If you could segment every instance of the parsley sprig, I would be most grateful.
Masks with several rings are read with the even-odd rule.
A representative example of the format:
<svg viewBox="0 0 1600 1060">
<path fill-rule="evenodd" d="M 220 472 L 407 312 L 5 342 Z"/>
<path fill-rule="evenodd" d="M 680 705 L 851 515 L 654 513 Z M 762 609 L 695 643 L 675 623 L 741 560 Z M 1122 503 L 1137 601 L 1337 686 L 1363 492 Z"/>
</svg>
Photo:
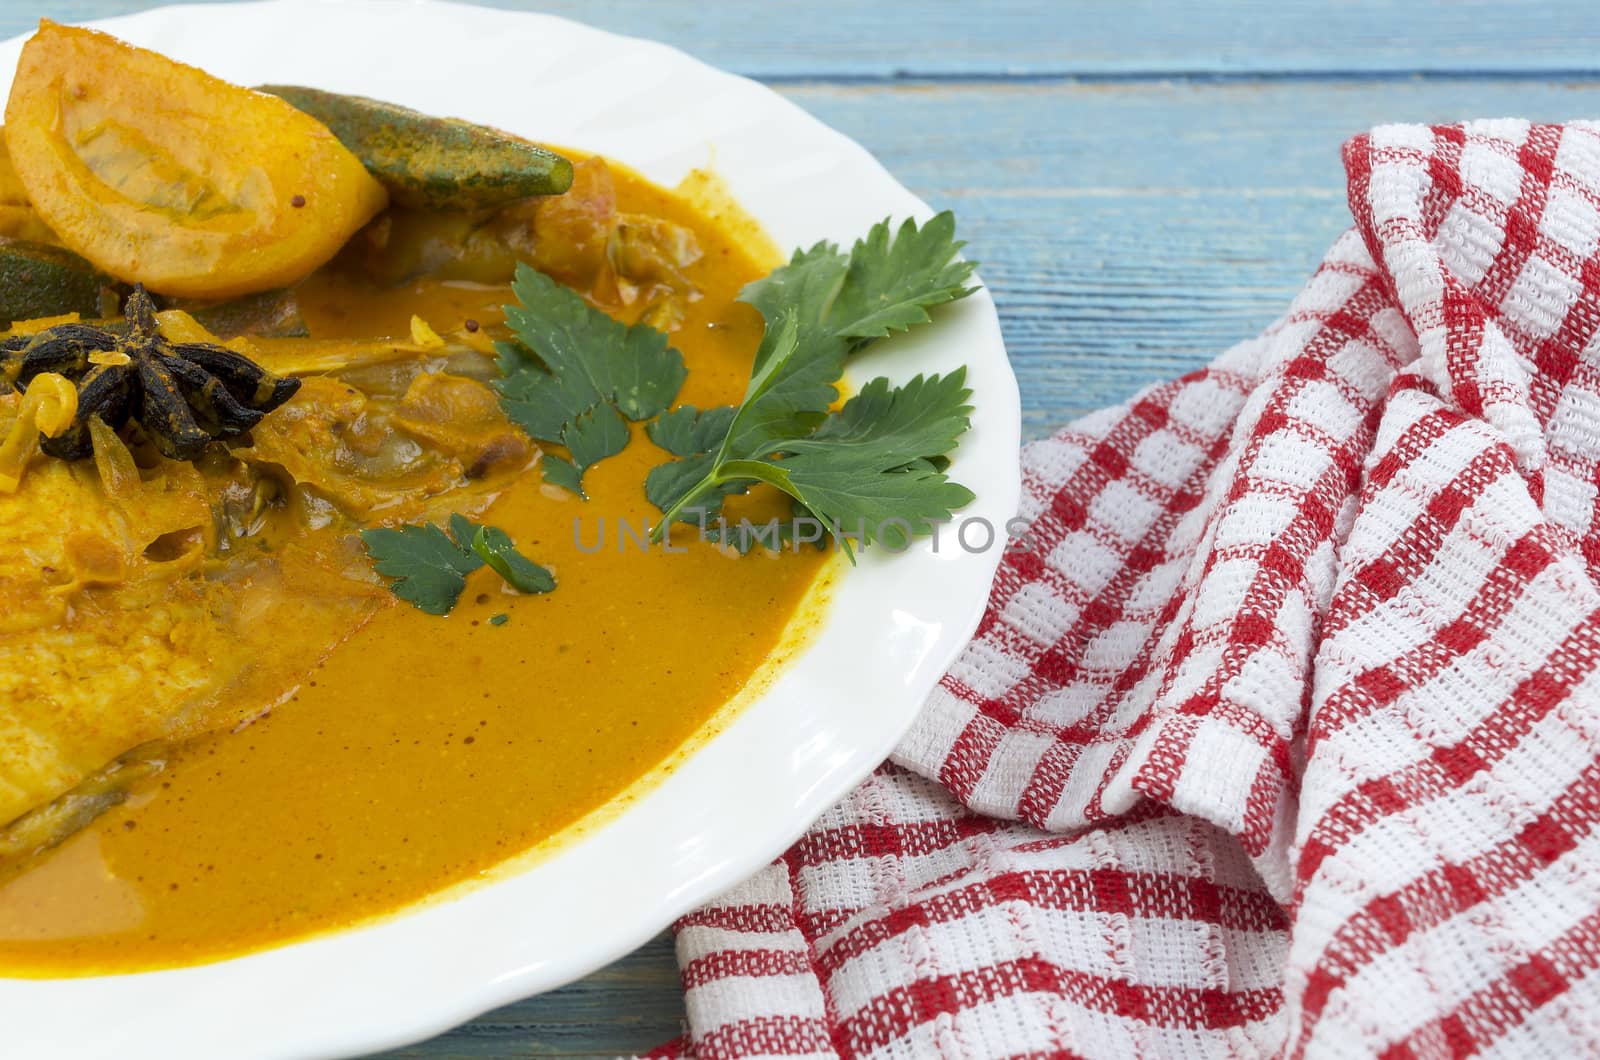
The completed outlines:
<svg viewBox="0 0 1600 1060">
<path fill-rule="evenodd" d="M 683 359 L 664 334 L 644 324 L 626 325 L 587 304 L 577 293 L 525 265 L 518 265 L 513 287 L 517 302 L 505 307 L 506 319 L 516 341 L 496 343 L 502 377 L 494 382 L 507 416 L 533 439 L 566 447 L 569 459 L 546 453 L 540 463 L 545 479 L 583 496 L 582 477 L 589 466 L 624 449 L 630 438 L 627 421 L 648 420 L 662 413 L 676 397 L 686 375 Z"/>
<path fill-rule="evenodd" d="M 929 308 L 967 296 L 973 264 L 960 259 L 952 215 L 946 211 L 920 227 L 908 219 L 896 230 L 880 222 L 846 254 L 826 241 L 796 254 L 788 264 L 745 288 L 740 297 L 763 314 L 767 324 L 743 401 L 737 407 L 702 410 L 684 405 L 649 426 L 651 440 L 679 458 L 653 469 L 646 482 L 647 497 L 665 513 L 651 539 L 660 541 L 675 520 L 694 518 L 704 523 L 719 512 L 724 498 L 762 482 L 782 490 L 839 536 L 898 547 L 972 500 L 974 494 L 945 476 L 942 459 L 970 424 L 964 370 L 896 385 L 876 378 L 836 411 L 831 411 L 847 358 L 874 341 L 929 321 Z"/>
<path fill-rule="evenodd" d="M 449 516 L 450 533 L 433 524 L 425 524 L 363 530 L 360 534 L 377 573 L 393 580 L 389 588 L 399 598 L 432 615 L 446 615 L 454 608 L 466 586 L 466 576 L 488 564 L 512 589 L 529 594 L 551 592 L 557 584 L 549 571 L 518 553 L 510 536 L 496 527 L 481 525 L 457 513 Z"/>
</svg>

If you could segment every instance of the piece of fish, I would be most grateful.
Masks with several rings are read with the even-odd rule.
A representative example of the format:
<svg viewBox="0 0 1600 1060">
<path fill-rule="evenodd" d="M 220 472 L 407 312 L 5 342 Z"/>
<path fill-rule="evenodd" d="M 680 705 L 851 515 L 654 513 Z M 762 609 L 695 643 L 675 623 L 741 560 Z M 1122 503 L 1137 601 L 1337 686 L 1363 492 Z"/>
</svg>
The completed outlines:
<svg viewBox="0 0 1600 1060">
<path fill-rule="evenodd" d="M 435 371 L 438 350 L 413 348 L 414 371 L 383 375 L 369 392 L 331 377 L 317 377 L 255 430 L 254 444 L 192 463 L 160 459 L 135 470 L 129 455 L 70 463 L 36 456 L 13 494 L 0 494 L 0 827 L 0 862 L 58 840 L 119 798 L 120 784 L 159 766 L 159 755 L 145 755 L 143 769 L 111 768 L 129 751 L 247 722 L 289 694 L 316 664 L 390 598 L 367 564 L 355 531 L 361 525 L 478 514 L 537 455 L 504 419 L 483 383 Z M 5 436 L 20 399 L 0 396 L 0 438 Z M 333 366 L 327 344 L 292 355 Z M 375 360 L 394 369 L 403 358 L 388 352 Z M 357 357 L 352 372 L 371 370 L 373 358 Z"/>
</svg>

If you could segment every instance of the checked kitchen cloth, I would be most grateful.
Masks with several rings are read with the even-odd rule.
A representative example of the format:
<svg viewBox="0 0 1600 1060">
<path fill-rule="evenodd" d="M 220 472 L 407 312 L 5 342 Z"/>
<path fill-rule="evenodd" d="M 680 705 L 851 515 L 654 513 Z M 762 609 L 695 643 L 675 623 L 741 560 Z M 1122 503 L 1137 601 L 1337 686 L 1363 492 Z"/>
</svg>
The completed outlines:
<svg viewBox="0 0 1600 1060">
<path fill-rule="evenodd" d="M 676 926 L 691 1032 L 673 1047 L 706 1060 L 752 1056 L 1600 1056 L 1600 187 L 1600 124 L 1540 125 L 1508 120 L 1435 127 L 1383 126 L 1344 148 L 1354 229 L 1338 240 L 1283 319 L 1203 369 L 1082 420 L 1024 451 L 1029 548 L 1007 553 L 980 629 L 889 763 L 822 819 L 776 864 Z"/>
</svg>

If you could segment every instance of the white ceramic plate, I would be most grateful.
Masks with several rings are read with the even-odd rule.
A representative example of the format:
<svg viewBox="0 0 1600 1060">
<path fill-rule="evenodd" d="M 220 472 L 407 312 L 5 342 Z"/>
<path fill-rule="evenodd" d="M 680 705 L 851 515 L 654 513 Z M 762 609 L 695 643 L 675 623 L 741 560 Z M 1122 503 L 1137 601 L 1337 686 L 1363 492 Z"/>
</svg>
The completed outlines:
<svg viewBox="0 0 1600 1060">
<path fill-rule="evenodd" d="M 887 755 L 978 621 L 1001 550 L 968 553 L 946 537 L 937 550 L 925 541 L 901 556 L 872 555 L 843 578 L 822 631 L 766 692 L 656 787 L 609 821 L 523 873 L 379 923 L 215 964 L 125 976 L 45 981 L 0 979 L 0 1052 L 13 1057 L 230 1058 L 350 1055 L 428 1037 L 492 1007 L 563 984 L 619 957 L 693 907 L 755 872 Z M 288 0 L 279 3 L 161 8 L 97 26 L 243 85 L 285 81 L 369 95 L 608 155 L 671 187 L 693 167 L 710 165 L 782 247 L 851 240 L 881 218 L 931 213 L 861 148 L 758 84 L 718 71 L 660 44 L 613 35 L 557 18 L 427 2 Z M 1018 502 L 1019 399 L 990 297 L 983 291 L 941 313 L 937 326 L 883 344 L 855 374 L 895 377 L 968 365 L 977 412 L 951 472 L 979 494 L 962 516 L 1002 526 Z M 21 41 L 0 44 L 0 71 L 13 71 Z"/>
</svg>

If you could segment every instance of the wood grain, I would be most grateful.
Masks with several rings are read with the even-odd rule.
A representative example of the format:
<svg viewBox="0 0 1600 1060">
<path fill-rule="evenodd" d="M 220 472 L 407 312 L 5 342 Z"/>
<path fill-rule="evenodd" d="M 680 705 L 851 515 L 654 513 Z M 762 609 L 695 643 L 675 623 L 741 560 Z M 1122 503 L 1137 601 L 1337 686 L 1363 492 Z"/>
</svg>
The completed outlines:
<svg viewBox="0 0 1600 1060">
<path fill-rule="evenodd" d="M 647 1050 L 683 1033 L 683 1006 L 670 936 L 663 934 L 622 960 L 564 989 L 503 1007 L 430 1042 L 382 1054 L 388 1060 L 458 1060 L 538 1056 L 619 1056 Z"/>
<path fill-rule="evenodd" d="M 1594 69 L 1600 50 L 1600 21 L 1582 0 L 1537 3 L 1500 0 L 1335 0 L 1242 0 L 1190 6 L 1178 0 L 926 0 L 809 0 L 805 3 L 748 3 L 737 0 L 538 0 L 490 0 L 490 6 L 537 10 L 572 17 L 606 29 L 665 41 L 726 69 L 765 79 L 831 78 L 850 81 L 906 76 L 1143 78 L 1184 74 L 1209 78 L 1351 74 L 1408 78 L 1419 71 L 1439 76 L 1475 76 L 1498 71 L 1536 77 Z M 156 5 L 140 0 L 62 0 L 27 5 L 10 0 L 0 14 L 0 36 L 22 32 L 42 13 L 66 22 L 118 14 Z"/>
<path fill-rule="evenodd" d="M 712 0 L 666 4 L 655 0 L 494 0 L 494 6 L 537 9 L 674 44 L 718 66 L 771 82 L 785 95 L 870 148 L 908 186 L 938 207 L 953 207 L 998 303 L 1010 353 L 1021 381 L 1028 435 L 1037 436 L 1084 411 L 1123 399 L 1141 385 L 1186 370 L 1259 329 L 1283 309 L 1328 244 L 1348 223 L 1338 145 L 1350 135 L 1383 121 L 1432 121 L 1511 114 L 1548 120 L 1600 115 L 1600 23 L 1587 2 L 1233 0 L 1195 7 L 1176 0 L 1003 0 L 999 2 L 818 0 L 784 5 Z M 615 1055 L 642 1050 L 679 1033 L 683 1010 L 669 940 L 665 936 L 571 987 L 500 1009 L 435 1040 L 388 1055 L 411 1058 Z M 68 22 L 151 7 L 142 0 L 59 0 L 0 10 L 0 37 L 26 31 L 40 13 Z"/>
<path fill-rule="evenodd" d="M 1517 114 L 1548 121 L 1600 113 L 1600 82 L 1553 83 L 1487 78 L 1469 82 L 1419 81 L 1406 84 L 1267 81 L 1258 83 L 998 84 L 784 85 L 781 92 L 872 150 L 899 179 L 938 208 L 952 207 L 998 303 L 1009 352 L 1022 388 L 1026 434 L 1035 437 L 1082 413 L 1123 399 L 1140 386 L 1193 367 L 1264 326 L 1283 310 L 1328 245 L 1349 223 L 1339 145 L 1350 136 L 1383 121 L 1442 121 L 1482 115 Z"/>
</svg>

